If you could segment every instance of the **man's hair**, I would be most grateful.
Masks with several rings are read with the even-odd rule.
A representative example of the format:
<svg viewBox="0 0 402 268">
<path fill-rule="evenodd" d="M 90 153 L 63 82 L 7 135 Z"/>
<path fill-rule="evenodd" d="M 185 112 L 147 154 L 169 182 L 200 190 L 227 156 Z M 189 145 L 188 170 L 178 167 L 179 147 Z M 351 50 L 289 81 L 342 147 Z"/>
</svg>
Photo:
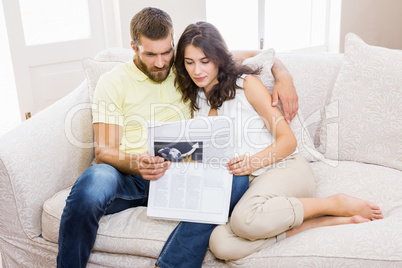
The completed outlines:
<svg viewBox="0 0 402 268">
<path fill-rule="evenodd" d="M 173 24 L 170 16 L 165 12 L 159 9 L 151 7 L 146 7 L 136 14 L 132 19 L 130 23 L 130 31 L 132 40 L 137 48 L 140 44 L 140 37 L 144 36 L 152 40 L 159 40 L 164 39 L 171 35 L 173 43 Z"/>
</svg>

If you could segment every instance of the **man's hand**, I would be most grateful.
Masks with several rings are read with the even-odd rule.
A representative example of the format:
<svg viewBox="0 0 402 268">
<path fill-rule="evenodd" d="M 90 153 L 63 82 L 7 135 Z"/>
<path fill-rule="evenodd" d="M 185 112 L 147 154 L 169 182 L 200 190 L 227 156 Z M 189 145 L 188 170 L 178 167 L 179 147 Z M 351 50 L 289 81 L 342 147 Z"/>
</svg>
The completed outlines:
<svg viewBox="0 0 402 268">
<path fill-rule="evenodd" d="M 149 180 L 154 180 L 158 179 L 163 176 L 166 171 L 169 167 L 171 163 L 172 162 L 166 161 L 161 157 L 155 157 L 149 156 L 149 154 L 148 153 L 144 153 L 139 157 L 138 162 L 138 168 L 140 173 L 144 179 Z"/>
<path fill-rule="evenodd" d="M 272 93 L 272 106 L 277 106 L 280 100 L 282 105 L 284 115 L 287 122 L 290 123 L 296 115 L 299 107 L 298 104 L 298 98 L 296 90 L 294 85 L 293 80 L 289 72 L 283 63 L 277 58 L 275 58 L 274 63 L 272 67 L 272 72 L 274 76 L 276 81 Z M 261 51 L 233 51 L 234 58 L 241 62 L 245 59 L 256 56 Z"/>
<path fill-rule="evenodd" d="M 291 75 L 283 64 L 279 59 L 275 58 L 274 64 L 272 68 L 272 71 L 276 80 L 272 93 L 272 106 L 277 106 L 280 100 L 281 102 L 283 111 L 285 118 L 288 123 L 296 116 L 299 107 L 298 104 L 298 97 Z"/>
<path fill-rule="evenodd" d="M 296 115 L 298 110 L 298 96 L 294 87 L 293 83 L 284 83 L 280 80 L 276 80 L 272 93 L 272 106 L 277 106 L 280 100 L 282 104 L 283 113 L 287 122 L 290 123 Z"/>
</svg>

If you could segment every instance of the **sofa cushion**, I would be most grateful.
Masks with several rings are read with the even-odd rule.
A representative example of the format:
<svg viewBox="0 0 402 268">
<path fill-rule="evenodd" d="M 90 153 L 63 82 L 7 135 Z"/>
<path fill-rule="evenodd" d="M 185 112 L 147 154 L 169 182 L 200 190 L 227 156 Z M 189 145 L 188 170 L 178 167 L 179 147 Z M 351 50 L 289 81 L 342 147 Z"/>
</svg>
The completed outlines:
<svg viewBox="0 0 402 268">
<path fill-rule="evenodd" d="M 139 207 L 123 210 L 125 211 L 102 217 L 99 223 L 99 227 L 96 241 L 93 250 L 103 252 L 122 254 L 129 254 L 153 258 L 157 258 L 165 242 L 170 234 L 177 225 L 176 221 L 155 220 L 148 217 L 146 213 L 146 207 Z M 58 238 L 60 221 L 67 197 L 71 189 L 71 187 L 57 193 L 51 198 L 46 201 L 43 206 L 42 221 L 42 235 L 44 239 L 54 243 L 58 243 Z M 211 261 L 214 257 L 211 252 L 208 252 L 204 261 Z"/>
<path fill-rule="evenodd" d="M 295 118 L 291 121 L 290 126 L 297 140 L 297 145 L 298 153 L 303 156 L 304 159 L 309 162 L 320 160 L 323 160 L 323 156 L 315 147 L 304 121 L 303 114 L 300 108 Z M 243 64 L 245 64 L 255 68 L 263 67 L 260 74 L 258 76 L 264 85 L 268 88 L 271 93 L 275 83 L 275 79 L 272 73 L 272 67 L 274 63 L 275 55 L 275 51 L 272 49 L 268 49 L 251 58 L 244 60 Z M 278 106 L 281 111 L 282 111 L 281 103 Z"/>
<path fill-rule="evenodd" d="M 402 252 L 400 248 L 402 241 L 402 230 L 401 226 L 402 218 L 402 171 L 377 165 L 346 161 L 334 161 L 337 165 L 332 165 L 319 161 L 310 164 L 314 172 L 317 184 L 317 197 L 326 197 L 341 192 L 370 201 L 378 205 L 383 211 L 384 219 L 358 224 L 351 224 L 316 228 L 305 231 L 280 241 L 245 258 L 229 263 L 230 267 L 358 267 L 398 267 L 402 265 Z"/>
<path fill-rule="evenodd" d="M 320 136 L 321 150 L 327 158 L 339 160 L 350 160 L 387 166 L 402 170 L 402 50 L 394 50 L 368 45 L 355 34 L 350 33 L 346 36 L 344 64 L 335 85 L 327 111 L 328 118 L 323 123 Z"/>
<path fill-rule="evenodd" d="M 82 66 L 84 70 L 88 83 L 88 94 L 91 102 L 92 102 L 97 83 L 101 75 L 109 71 L 118 64 L 123 63 L 132 59 L 134 55 L 134 51 L 129 49 L 119 48 L 110 48 L 102 51 L 98 53 L 94 59 L 90 58 L 87 58 L 82 61 Z"/>
<path fill-rule="evenodd" d="M 105 62 L 124 62 L 132 60 L 134 57 L 135 52 L 131 49 L 116 47 L 112 48 L 109 48 L 101 51 L 96 55 L 94 59 L 98 61 Z"/>
<path fill-rule="evenodd" d="M 331 93 L 343 62 L 343 54 L 337 53 L 298 54 L 294 53 L 278 53 L 277 56 L 284 64 L 291 74 L 299 97 L 299 104 L 300 110 L 304 118 L 304 122 L 316 147 L 320 144 L 319 139 L 320 127 L 323 119 L 322 116 L 322 112 Z"/>
<path fill-rule="evenodd" d="M 99 61 L 89 58 L 87 58 L 82 61 L 82 66 L 84 70 L 87 79 L 88 87 L 88 93 L 90 102 L 92 103 L 97 83 L 100 77 L 105 73 L 111 70 L 112 68 L 121 63 L 122 62 L 113 62 L 115 61 L 105 62 Z"/>
<path fill-rule="evenodd" d="M 145 207 L 140 207 L 125 210 L 119 213 L 102 217 L 99 223 L 99 228 L 96 242 L 94 246 L 94 250 L 113 253 L 121 253 L 152 257 L 157 257 L 162 247 L 168 236 L 177 224 L 176 222 L 170 221 L 152 220 L 147 217 Z M 42 235 L 46 240 L 57 243 L 61 215 L 65 205 L 65 201 L 71 189 L 71 187 L 57 193 L 50 199 L 45 202 L 43 207 L 42 224 Z"/>
</svg>

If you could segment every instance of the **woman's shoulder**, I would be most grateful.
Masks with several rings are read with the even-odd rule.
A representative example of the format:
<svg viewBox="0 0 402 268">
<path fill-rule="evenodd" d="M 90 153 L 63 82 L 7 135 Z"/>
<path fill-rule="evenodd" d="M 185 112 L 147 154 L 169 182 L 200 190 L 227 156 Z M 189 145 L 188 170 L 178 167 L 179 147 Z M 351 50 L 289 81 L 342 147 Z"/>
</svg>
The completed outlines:
<svg viewBox="0 0 402 268">
<path fill-rule="evenodd" d="M 266 100 L 271 98 L 269 91 L 260 80 L 259 78 L 254 75 L 247 75 L 243 80 L 243 90 L 245 95 L 247 99 L 253 106 L 257 103 L 264 102 L 266 102 Z"/>
<path fill-rule="evenodd" d="M 255 75 L 251 74 L 245 74 L 242 76 L 244 81 L 247 83 L 257 83 L 261 84 L 261 82 L 259 78 Z"/>
<path fill-rule="evenodd" d="M 237 86 L 243 89 L 245 85 L 245 81 L 246 83 L 246 85 L 252 83 L 256 83 L 260 81 L 258 77 L 252 74 L 243 74 L 238 78 L 236 82 Z"/>
<path fill-rule="evenodd" d="M 266 90 L 266 88 L 259 78 L 258 77 L 254 75 L 249 74 L 247 75 L 243 75 L 241 78 L 242 82 L 242 86 L 241 87 L 246 94 L 248 93 L 246 92 L 259 92 L 262 90 Z"/>
</svg>

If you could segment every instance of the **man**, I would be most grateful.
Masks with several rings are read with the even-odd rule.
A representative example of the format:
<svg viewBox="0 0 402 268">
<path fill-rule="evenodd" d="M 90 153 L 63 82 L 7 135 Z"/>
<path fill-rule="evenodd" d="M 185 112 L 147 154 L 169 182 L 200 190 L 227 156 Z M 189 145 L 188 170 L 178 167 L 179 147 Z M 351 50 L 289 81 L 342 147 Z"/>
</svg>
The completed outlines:
<svg viewBox="0 0 402 268">
<path fill-rule="evenodd" d="M 189 106 L 181 101 L 181 96 L 174 86 L 174 74 L 170 71 L 174 60 L 173 33 L 172 21 L 167 13 L 155 8 L 145 8 L 134 16 L 131 22 L 131 46 L 135 53 L 134 60 L 120 65 L 102 76 L 98 83 L 94 98 L 93 123 L 95 135 L 95 154 L 98 165 L 93 166 L 86 170 L 75 183 L 67 200 L 61 219 L 59 237 L 59 253 L 57 259 L 58 267 L 85 267 L 87 263 L 96 238 L 99 220 L 103 215 L 115 213 L 131 207 L 147 205 L 149 181 L 160 178 L 171 164 L 159 157 L 150 157 L 147 152 L 145 128 L 145 120 L 172 121 L 188 119 L 192 116 Z M 297 96 L 289 75 L 280 62 L 276 60 L 273 71 L 278 82 L 274 90 L 283 103 L 286 98 L 293 99 L 284 103 L 284 107 L 289 119 L 293 118 L 297 110 Z M 243 54 L 239 55 L 247 57 L 252 55 Z"/>
</svg>

